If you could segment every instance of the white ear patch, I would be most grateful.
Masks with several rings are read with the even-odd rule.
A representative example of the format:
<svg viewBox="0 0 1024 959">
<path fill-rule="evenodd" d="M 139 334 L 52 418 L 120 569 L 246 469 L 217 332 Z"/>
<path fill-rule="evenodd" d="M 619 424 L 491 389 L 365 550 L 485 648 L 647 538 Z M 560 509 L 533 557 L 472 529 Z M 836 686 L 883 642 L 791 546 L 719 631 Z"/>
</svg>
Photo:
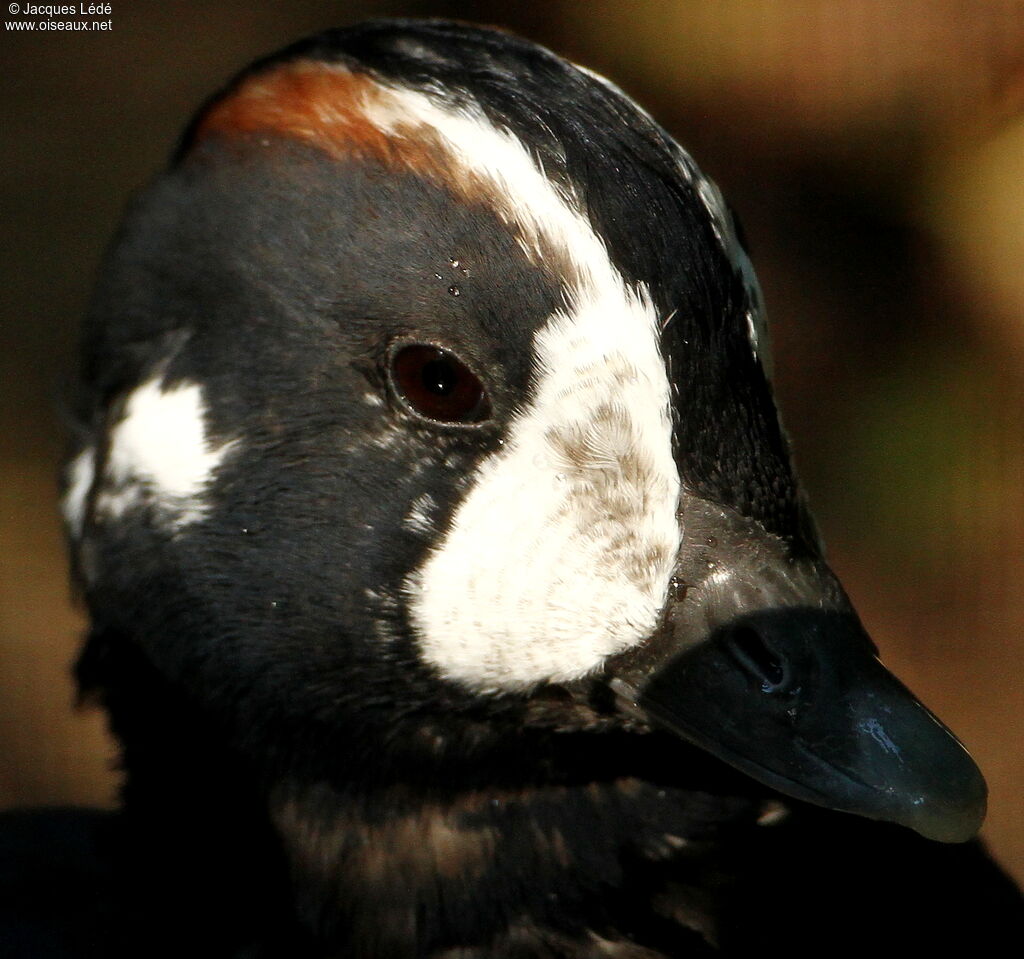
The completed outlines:
<svg viewBox="0 0 1024 959">
<path fill-rule="evenodd" d="M 135 506 L 150 505 L 169 527 L 177 529 L 202 519 L 208 509 L 203 494 L 215 470 L 238 441 L 230 441 L 213 448 L 207 439 L 201 386 L 183 381 L 165 389 L 158 376 L 137 387 L 126 400 L 123 417 L 110 432 L 108 452 L 100 490 L 96 498 L 96 512 L 101 518 L 116 519 Z"/>
</svg>

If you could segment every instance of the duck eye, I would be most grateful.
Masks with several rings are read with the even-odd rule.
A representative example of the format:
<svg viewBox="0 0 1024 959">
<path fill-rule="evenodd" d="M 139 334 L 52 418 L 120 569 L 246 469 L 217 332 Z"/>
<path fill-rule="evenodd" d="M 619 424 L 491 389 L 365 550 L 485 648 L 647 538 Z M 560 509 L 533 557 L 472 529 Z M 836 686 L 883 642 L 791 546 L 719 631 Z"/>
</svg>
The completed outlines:
<svg viewBox="0 0 1024 959">
<path fill-rule="evenodd" d="M 453 352 L 431 345 L 413 344 L 400 347 L 392 356 L 390 371 L 392 385 L 398 395 L 412 411 L 425 418 L 442 423 L 479 423 L 489 418 L 491 411 L 486 391 L 478 378 Z"/>
</svg>

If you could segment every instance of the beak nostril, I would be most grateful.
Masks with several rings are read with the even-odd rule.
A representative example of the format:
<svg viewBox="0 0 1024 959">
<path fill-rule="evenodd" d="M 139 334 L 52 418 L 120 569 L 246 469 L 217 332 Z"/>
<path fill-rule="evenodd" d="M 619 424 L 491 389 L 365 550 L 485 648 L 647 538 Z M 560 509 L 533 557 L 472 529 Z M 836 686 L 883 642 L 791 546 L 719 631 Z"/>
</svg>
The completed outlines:
<svg viewBox="0 0 1024 959">
<path fill-rule="evenodd" d="M 740 625 L 731 629 L 727 637 L 727 643 L 734 656 L 744 669 L 759 681 L 764 692 L 776 692 L 788 686 L 788 671 L 783 660 L 771 650 L 759 632 L 749 625 Z"/>
</svg>

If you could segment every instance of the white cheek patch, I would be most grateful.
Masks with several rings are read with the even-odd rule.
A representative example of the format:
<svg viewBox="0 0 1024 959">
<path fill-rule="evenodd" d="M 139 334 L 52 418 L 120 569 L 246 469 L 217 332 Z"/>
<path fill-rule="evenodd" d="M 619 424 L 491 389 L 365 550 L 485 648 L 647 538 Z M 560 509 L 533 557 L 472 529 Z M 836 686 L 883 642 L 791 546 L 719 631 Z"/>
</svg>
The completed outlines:
<svg viewBox="0 0 1024 959">
<path fill-rule="evenodd" d="M 481 465 L 474 485 L 458 509 L 448 535 L 406 587 L 425 659 L 450 679 L 481 691 L 525 689 L 544 681 L 570 681 L 597 669 L 605 659 L 645 639 L 654 630 L 666 597 L 679 542 L 676 512 L 680 481 L 672 458 L 667 379 L 656 346 L 654 313 L 642 297 L 579 303 L 572 314 L 556 314 L 535 337 L 540 377 L 533 402 L 514 423 L 504 448 Z"/>
<path fill-rule="evenodd" d="M 202 519 L 209 510 L 203 496 L 215 471 L 238 441 L 229 441 L 214 448 L 207 439 L 201 387 L 196 383 L 181 382 L 165 389 L 158 376 L 133 390 L 125 404 L 123 417 L 110 432 L 108 455 L 95 507 L 98 517 L 117 520 L 130 509 L 144 505 L 153 507 L 166 526 L 176 530 Z"/>
</svg>

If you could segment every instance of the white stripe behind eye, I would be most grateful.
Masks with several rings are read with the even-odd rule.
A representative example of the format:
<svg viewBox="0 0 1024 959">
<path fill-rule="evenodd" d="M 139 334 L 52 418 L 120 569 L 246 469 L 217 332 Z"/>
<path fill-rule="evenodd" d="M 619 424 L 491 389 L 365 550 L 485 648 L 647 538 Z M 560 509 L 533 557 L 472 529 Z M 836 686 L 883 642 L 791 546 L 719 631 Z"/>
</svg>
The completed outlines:
<svg viewBox="0 0 1024 959">
<path fill-rule="evenodd" d="M 669 386 L 658 344 L 658 318 L 646 290 L 629 288 L 612 263 L 604 245 L 570 198 L 547 178 L 523 144 L 467 106 L 449 110 L 423 93 L 393 90 L 386 109 L 376 101 L 367 114 L 397 137 L 426 125 L 460 170 L 488 185 L 487 200 L 517 233 L 524 250 L 538 262 L 550 250 L 568 267 L 566 306 L 546 320 L 534 337 L 535 386 L 509 428 L 504 447 L 480 464 L 444 538 L 404 585 L 423 657 L 445 677 L 480 691 L 524 689 L 545 681 L 568 681 L 597 669 L 606 658 L 644 640 L 655 627 L 667 593 L 680 537 L 676 517 L 680 480 L 672 457 Z"/>
</svg>

